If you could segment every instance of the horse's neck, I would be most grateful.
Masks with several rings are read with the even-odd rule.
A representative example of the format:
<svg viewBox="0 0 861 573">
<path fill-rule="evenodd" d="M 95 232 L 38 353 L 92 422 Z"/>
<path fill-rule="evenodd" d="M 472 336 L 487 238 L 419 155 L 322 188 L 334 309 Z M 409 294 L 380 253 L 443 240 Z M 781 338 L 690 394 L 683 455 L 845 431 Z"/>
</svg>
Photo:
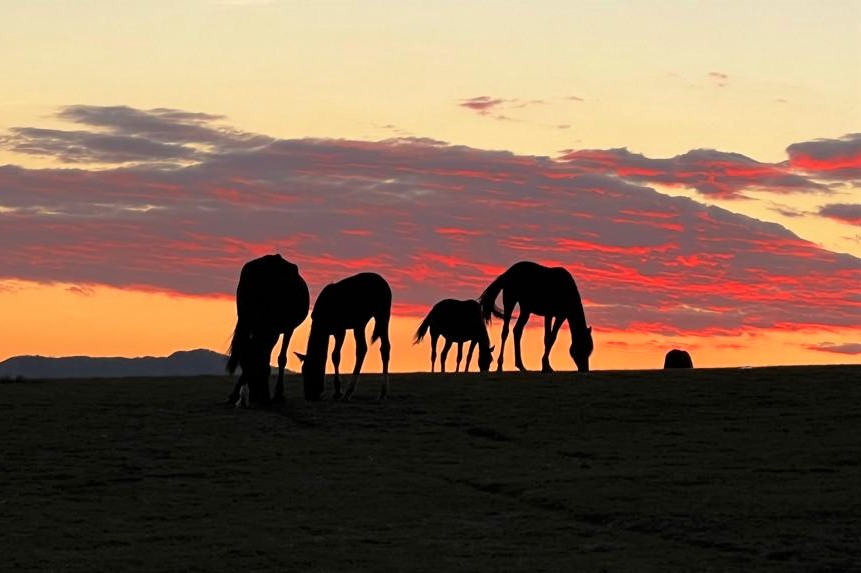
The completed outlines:
<svg viewBox="0 0 861 573">
<path fill-rule="evenodd" d="M 307 352 L 308 355 L 317 355 L 322 354 L 324 357 L 328 349 L 329 333 L 326 328 L 312 322 L 311 330 L 309 334 Z"/>
<path fill-rule="evenodd" d="M 486 349 L 490 347 L 490 338 L 486 328 L 482 323 L 482 327 L 478 334 L 477 341 L 481 349 Z"/>
<path fill-rule="evenodd" d="M 576 331 L 586 331 L 587 325 L 584 310 L 579 296 L 577 296 L 575 300 L 573 300 L 567 314 L 566 318 L 569 324 L 569 328 L 572 334 Z"/>
</svg>

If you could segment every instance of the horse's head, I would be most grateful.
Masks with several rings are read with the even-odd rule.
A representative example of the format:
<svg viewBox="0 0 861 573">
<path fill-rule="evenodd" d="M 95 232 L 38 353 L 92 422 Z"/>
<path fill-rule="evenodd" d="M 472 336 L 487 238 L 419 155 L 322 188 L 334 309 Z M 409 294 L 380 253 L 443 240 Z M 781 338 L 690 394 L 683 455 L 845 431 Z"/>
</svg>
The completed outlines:
<svg viewBox="0 0 861 573">
<path fill-rule="evenodd" d="M 320 355 L 312 353 L 306 354 L 295 353 L 302 363 L 301 373 L 302 372 L 304 396 L 306 400 L 315 401 L 320 399 L 324 391 L 325 371 L 325 362 L 326 356 L 325 352 Z"/>
<path fill-rule="evenodd" d="M 572 343 L 569 350 L 570 355 L 574 361 L 579 371 L 585 372 L 589 372 L 589 359 L 594 347 L 590 326 L 581 331 L 572 333 Z"/>
<path fill-rule="evenodd" d="M 478 365 L 480 372 L 488 372 L 490 368 L 492 361 L 492 353 L 494 349 L 494 346 L 490 346 L 485 349 L 480 348 L 479 351 L 478 361 Z"/>
</svg>

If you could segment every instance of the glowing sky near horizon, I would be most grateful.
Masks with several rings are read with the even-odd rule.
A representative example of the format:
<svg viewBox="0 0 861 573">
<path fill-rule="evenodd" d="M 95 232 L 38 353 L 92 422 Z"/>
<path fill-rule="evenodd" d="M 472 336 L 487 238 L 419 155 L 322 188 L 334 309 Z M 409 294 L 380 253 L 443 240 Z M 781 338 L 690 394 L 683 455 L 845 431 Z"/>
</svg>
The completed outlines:
<svg viewBox="0 0 861 573">
<path fill-rule="evenodd" d="M 223 350 L 235 316 L 231 298 L 242 262 L 275 250 L 299 265 L 315 296 L 325 283 L 362 270 L 374 270 L 389 278 L 395 293 L 393 370 L 426 370 L 429 351 L 408 340 L 420 317 L 441 297 L 472 298 L 503 268 L 521 258 L 565 266 L 576 276 L 596 337 L 594 368 L 658 368 L 668 347 L 691 347 L 697 366 L 861 362 L 861 50 L 861 4 L 854 2 L 521 2 L 312 2 L 181 0 L 130 3 L 69 1 L 2 2 L 0 132 L 0 304 L 6 325 L 0 334 L 0 359 L 19 354 L 145 355 L 201 346 Z M 533 318 L 524 360 L 538 367 L 541 322 Z M 572 369 L 563 332 L 553 366 Z M 293 346 L 302 349 L 307 322 Z"/>
</svg>

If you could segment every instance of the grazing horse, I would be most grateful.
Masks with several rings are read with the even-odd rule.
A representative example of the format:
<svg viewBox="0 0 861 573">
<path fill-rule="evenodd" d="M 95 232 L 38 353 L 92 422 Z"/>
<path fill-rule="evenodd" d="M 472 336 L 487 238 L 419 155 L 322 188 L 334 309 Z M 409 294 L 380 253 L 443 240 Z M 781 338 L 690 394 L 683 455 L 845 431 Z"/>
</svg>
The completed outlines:
<svg viewBox="0 0 861 573">
<path fill-rule="evenodd" d="M 388 366 L 391 348 L 388 329 L 391 313 L 392 291 L 386 280 L 377 273 L 360 273 L 324 287 L 317 298 L 311 315 L 312 321 L 306 353 L 297 355 L 303 363 L 302 370 L 305 400 L 319 400 L 324 390 L 325 366 L 328 352 L 329 336 L 334 336 L 335 344 L 331 355 L 335 371 L 333 382 L 335 399 L 349 400 L 354 391 L 368 347 L 365 337 L 365 327 L 372 317 L 375 322 L 372 337 L 372 343 L 379 338 L 382 362 L 383 380 L 378 400 L 384 399 L 388 391 Z M 342 397 L 339 370 L 341 349 L 348 328 L 353 330 L 356 344 L 356 359 L 351 381 Z"/>
<path fill-rule="evenodd" d="M 278 376 L 275 388 L 274 401 L 283 401 L 284 372 L 288 345 L 295 328 L 304 321 L 308 314 L 310 305 L 310 297 L 307 284 L 299 274 L 297 265 L 282 258 L 280 254 L 262 256 L 249 262 L 242 267 L 236 293 L 237 321 L 230 347 L 227 371 L 233 374 L 239 365 L 243 371 L 228 401 L 234 403 L 247 405 L 248 400 L 266 405 L 270 400 L 268 383 L 271 353 L 279 337 L 283 332 L 283 340 L 278 359 Z"/>
<path fill-rule="evenodd" d="M 488 372 L 492 359 L 493 348 L 490 343 L 486 327 L 482 317 L 480 304 L 475 300 L 444 299 L 436 303 L 420 325 L 415 336 L 414 344 L 419 344 L 430 329 L 431 337 L 431 372 L 434 372 L 439 337 L 443 336 L 446 340 L 441 355 L 441 372 L 445 373 L 445 363 L 451 344 L 457 342 L 457 359 L 455 372 L 459 371 L 462 355 L 462 348 L 465 341 L 470 341 L 464 372 L 468 371 L 474 349 L 477 343 L 479 347 L 478 365 L 481 372 Z"/>
<path fill-rule="evenodd" d="M 502 371 L 504 349 L 509 330 L 509 324 L 515 304 L 520 304 L 520 313 L 514 326 L 515 364 L 520 371 L 526 371 L 522 361 L 520 344 L 523 330 L 531 314 L 545 316 L 544 354 L 542 360 L 542 372 L 552 372 L 549 359 L 550 352 L 562 323 L 567 320 L 572 338 L 569 352 L 579 371 L 589 371 L 589 358 L 593 350 L 591 327 L 587 327 L 580 296 L 575 281 L 566 269 L 559 267 L 546 267 L 533 262 L 522 261 L 514 264 L 488 286 L 478 299 L 485 322 L 489 323 L 493 314 L 504 320 L 501 336 L 501 346 L 498 357 L 497 370 Z M 501 311 L 495 304 L 496 297 L 501 290 L 503 294 L 503 307 Z"/>
</svg>

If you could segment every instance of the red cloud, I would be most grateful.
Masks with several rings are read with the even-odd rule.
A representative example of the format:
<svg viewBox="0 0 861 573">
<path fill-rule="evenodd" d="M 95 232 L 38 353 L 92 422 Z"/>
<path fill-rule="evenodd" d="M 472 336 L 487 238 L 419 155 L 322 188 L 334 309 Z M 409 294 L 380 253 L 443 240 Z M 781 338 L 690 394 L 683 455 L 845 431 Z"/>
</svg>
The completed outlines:
<svg viewBox="0 0 861 573">
<path fill-rule="evenodd" d="M 823 178 L 845 180 L 861 180 L 861 134 L 856 133 L 846 135 L 837 139 L 821 139 L 793 144 L 788 147 L 789 165 L 794 169 L 808 173 Z"/>
<path fill-rule="evenodd" d="M 765 190 L 780 193 L 827 191 L 828 187 L 811 179 L 795 173 L 787 166 L 759 162 L 739 154 L 706 149 L 693 150 L 681 155 L 666 159 L 654 159 L 622 149 L 605 150 L 568 150 L 560 157 L 574 170 L 582 172 L 612 173 L 629 180 L 692 188 L 704 195 L 715 196 L 725 199 L 742 198 L 747 189 Z"/>
<path fill-rule="evenodd" d="M 483 116 L 489 114 L 492 109 L 497 107 L 506 102 L 507 100 L 499 98 L 492 98 L 488 96 L 481 96 L 463 100 L 457 105 L 476 111 Z"/>
<path fill-rule="evenodd" d="M 518 259 L 528 259 L 569 268 L 578 282 L 590 323 L 602 329 L 708 333 L 809 324 L 857 327 L 861 301 L 856 293 L 861 273 L 861 260 L 821 249 L 779 227 L 684 198 L 667 196 L 631 181 L 660 181 L 739 193 L 748 186 L 769 186 L 783 192 L 817 185 L 802 177 L 787 180 L 789 167 L 756 162 L 736 154 L 699 150 L 667 160 L 654 160 L 622 150 L 572 152 L 562 160 L 475 149 L 424 139 L 396 139 L 378 142 L 315 139 L 277 140 L 240 133 L 232 142 L 229 129 L 209 131 L 207 121 L 172 129 L 163 113 L 159 118 L 87 108 L 85 123 L 113 133 L 149 137 L 157 144 L 196 137 L 212 148 L 190 165 L 164 166 L 158 145 L 151 160 L 134 168 L 58 170 L 0 166 L 1 277 L 141 287 L 188 294 L 231 297 L 242 263 L 260 254 L 277 251 L 298 264 L 314 294 L 327 283 L 361 270 L 379 271 L 392 282 L 398 312 L 421 314 L 441 297 L 476 297 L 489 281 Z M 242 144 L 253 139 L 270 143 L 253 148 Z"/>
<path fill-rule="evenodd" d="M 861 204 L 831 204 L 820 207 L 819 214 L 822 216 L 853 225 L 861 226 Z"/>
</svg>

